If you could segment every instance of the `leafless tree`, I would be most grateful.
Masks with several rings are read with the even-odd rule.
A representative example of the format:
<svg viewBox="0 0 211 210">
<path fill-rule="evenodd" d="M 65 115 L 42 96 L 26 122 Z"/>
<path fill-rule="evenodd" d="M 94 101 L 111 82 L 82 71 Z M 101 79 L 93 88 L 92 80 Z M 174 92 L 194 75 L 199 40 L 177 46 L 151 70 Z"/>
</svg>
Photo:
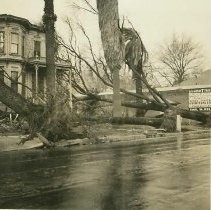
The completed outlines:
<svg viewBox="0 0 211 210">
<path fill-rule="evenodd" d="M 187 79 L 188 75 L 196 73 L 200 71 L 202 67 L 204 57 L 202 55 L 200 46 L 191 39 L 183 35 L 179 36 L 180 35 L 173 35 L 172 39 L 168 42 L 164 43 L 160 48 L 159 52 L 158 53 L 158 59 L 160 64 L 159 71 L 160 75 L 165 78 L 168 83 L 173 86 L 174 85 L 180 84 L 182 82 Z"/>
</svg>

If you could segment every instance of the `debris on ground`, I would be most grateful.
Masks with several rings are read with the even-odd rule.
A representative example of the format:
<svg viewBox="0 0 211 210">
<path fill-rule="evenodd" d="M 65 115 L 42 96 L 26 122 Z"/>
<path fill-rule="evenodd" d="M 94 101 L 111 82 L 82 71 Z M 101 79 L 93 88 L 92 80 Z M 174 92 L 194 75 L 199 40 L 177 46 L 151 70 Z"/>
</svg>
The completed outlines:
<svg viewBox="0 0 211 210">
<path fill-rule="evenodd" d="M 49 141 L 40 133 L 37 133 L 31 137 L 30 136 L 28 123 L 15 114 L 6 113 L 0 113 L 0 151 L 7 151 L 24 149 L 28 149 L 44 147 L 68 147 L 76 145 L 89 145 L 107 143 L 114 143 L 140 141 L 144 140 L 145 142 L 153 138 L 158 140 L 163 137 L 167 138 L 174 134 L 170 133 L 164 128 L 155 128 L 151 126 L 145 125 L 113 124 L 109 123 L 89 122 L 84 125 L 79 124 L 71 131 L 74 135 L 72 139 L 66 140 L 61 140 L 53 143 Z M 183 131 L 197 131 L 204 129 L 203 127 L 198 124 L 194 124 L 189 121 L 183 121 Z"/>
</svg>

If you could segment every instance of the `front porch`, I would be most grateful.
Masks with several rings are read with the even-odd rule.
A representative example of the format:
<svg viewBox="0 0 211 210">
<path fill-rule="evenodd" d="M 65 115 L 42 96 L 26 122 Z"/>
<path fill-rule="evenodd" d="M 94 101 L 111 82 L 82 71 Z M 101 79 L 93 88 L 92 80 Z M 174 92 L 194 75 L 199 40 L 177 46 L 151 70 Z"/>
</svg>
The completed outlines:
<svg viewBox="0 0 211 210">
<path fill-rule="evenodd" d="M 25 71 L 25 77 L 23 77 L 23 84 L 28 87 L 23 86 L 22 90 L 22 94 L 25 98 L 32 99 L 34 103 L 38 103 L 43 102 L 46 97 L 47 86 L 46 85 L 46 66 L 44 58 L 39 58 L 41 59 L 34 59 L 27 63 L 27 67 Z M 70 78 L 71 74 L 70 75 L 71 66 L 66 64 L 58 63 L 56 63 L 56 83 L 55 85 L 56 87 L 60 85 L 65 81 L 68 86 L 69 91 L 71 92 L 71 82 Z"/>
</svg>

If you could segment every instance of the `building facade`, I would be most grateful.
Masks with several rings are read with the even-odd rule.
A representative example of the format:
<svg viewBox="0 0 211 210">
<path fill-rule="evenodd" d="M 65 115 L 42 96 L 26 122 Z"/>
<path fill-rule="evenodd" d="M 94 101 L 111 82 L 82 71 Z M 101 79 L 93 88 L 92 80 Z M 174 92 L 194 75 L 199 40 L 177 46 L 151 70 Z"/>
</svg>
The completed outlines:
<svg viewBox="0 0 211 210">
<path fill-rule="evenodd" d="M 39 94 L 40 95 L 44 94 L 46 89 L 46 51 L 45 38 L 44 27 L 32 24 L 26 19 L 6 14 L 2 14 L 0 17 L 0 79 L 4 81 L 7 85 L 12 87 L 16 91 L 24 96 L 24 97 L 29 98 Z M 62 71 L 70 71 L 70 66 L 67 62 L 56 61 L 56 68 L 57 72 Z"/>
</svg>

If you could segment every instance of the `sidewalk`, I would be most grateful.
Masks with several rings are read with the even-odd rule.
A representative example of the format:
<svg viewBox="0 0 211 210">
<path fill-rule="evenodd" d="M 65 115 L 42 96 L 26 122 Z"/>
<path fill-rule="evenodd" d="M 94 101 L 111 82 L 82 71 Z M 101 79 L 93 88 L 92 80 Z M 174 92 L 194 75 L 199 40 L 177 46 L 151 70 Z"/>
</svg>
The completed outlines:
<svg viewBox="0 0 211 210">
<path fill-rule="evenodd" d="M 187 141 L 190 140 L 200 141 L 201 139 L 210 141 L 210 136 L 211 130 L 200 127 L 194 127 L 195 130 L 177 133 L 165 133 L 165 131 L 161 129 L 156 129 L 150 126 L 136 125 L 117 125 L 105 124 L 103 125 L 99 125 L 91 126 L 89 130 L 92 130 L 92 136 L 89 138 L 69 140 L 62 140 L 54 144 L 54 146 L 59 148 L 63 147 L 67 147 L 89 145 L 95 145 L 100 144 L 110 146 L 117 145 L 132 145 L 151 144 L 155 144 L 167 142 Z M 1 135 L 0 138 L 0 151 L 7 151 L 22 150 L 40 148 L 44 146 L 42 141 L 38 138 L 34 138 L 33 140 L 27 141 L 23 144 L 18 144 L 21 140 L 22 136 L 20 135 L 9 135 L 5 136 Z M 185 129 L 190 129 L 189 127 Z M 193 126 L 190 128 L 193 129 Z"/>
</svg>

